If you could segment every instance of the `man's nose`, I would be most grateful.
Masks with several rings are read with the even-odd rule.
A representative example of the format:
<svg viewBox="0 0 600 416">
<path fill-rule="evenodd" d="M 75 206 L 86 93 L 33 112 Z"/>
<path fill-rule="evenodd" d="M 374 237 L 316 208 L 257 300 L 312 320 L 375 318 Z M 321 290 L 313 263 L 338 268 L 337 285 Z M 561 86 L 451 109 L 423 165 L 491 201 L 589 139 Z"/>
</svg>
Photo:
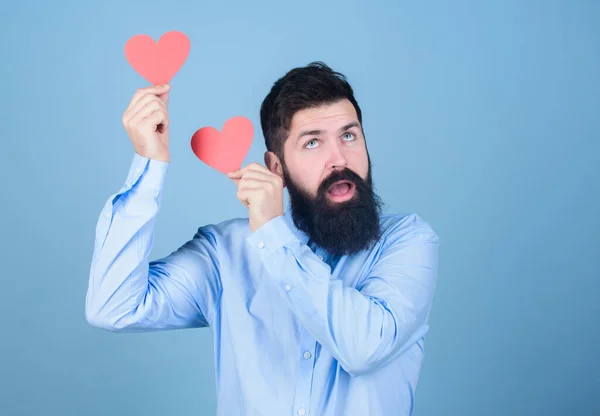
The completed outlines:
<svg viewBox="0 0 600 416">
<path fill-rule="evenodd" d="M 338 169 L 342 169 L 346 167 L 348 162 L 341 145 L 335 140 L 330 147 L 330 154 L 328 166 L 330 168 L 333 170 Z"/>
</svg>

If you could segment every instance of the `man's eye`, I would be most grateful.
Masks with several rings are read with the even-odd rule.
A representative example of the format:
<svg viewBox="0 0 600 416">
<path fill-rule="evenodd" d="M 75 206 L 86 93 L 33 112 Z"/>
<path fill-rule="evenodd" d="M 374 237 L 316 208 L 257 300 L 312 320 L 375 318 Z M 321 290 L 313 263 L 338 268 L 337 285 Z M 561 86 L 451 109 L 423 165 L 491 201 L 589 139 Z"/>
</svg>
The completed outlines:
<svg viewBox="0 0 600 416">
<path fill-rule="evenodd" d="M 350 133 L 345 133 L 343 137 L 345 138 L 349 136 L 350 139 L 353 139 L 354 138 L 354 134 Z"/>
<path fill-rule="evenodd" d="M 312 143 L 316 144 L 318 142 L 314 139 L 310 141 L 306 144 L 305 148 L 306 147 L 314 147 L 309 145 Z"/>
</svg>

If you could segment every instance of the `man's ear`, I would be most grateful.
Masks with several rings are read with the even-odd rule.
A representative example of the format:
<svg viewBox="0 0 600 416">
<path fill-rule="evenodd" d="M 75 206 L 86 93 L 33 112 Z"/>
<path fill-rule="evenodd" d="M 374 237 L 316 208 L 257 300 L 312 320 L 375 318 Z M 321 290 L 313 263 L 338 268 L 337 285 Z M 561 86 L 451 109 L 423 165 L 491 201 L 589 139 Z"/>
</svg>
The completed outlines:
<svg viewBox="0 0 600 416">
<path fill-rule="evenodd" d="M 285 189 L 286 185 L 283 173 L 283 167 L 281 162 L 278 156 L 274 152 L 267 151 L 264 155 L 265 166 L 273 173 L 281 177 L 283 181 L 283 186 Z"/>
</svg>

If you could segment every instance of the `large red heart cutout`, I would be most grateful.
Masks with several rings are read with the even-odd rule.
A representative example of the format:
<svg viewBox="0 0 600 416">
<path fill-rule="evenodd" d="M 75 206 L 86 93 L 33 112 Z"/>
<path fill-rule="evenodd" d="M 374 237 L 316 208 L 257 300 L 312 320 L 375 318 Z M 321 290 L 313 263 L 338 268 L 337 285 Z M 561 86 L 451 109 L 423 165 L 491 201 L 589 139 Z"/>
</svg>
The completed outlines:
<svg viewBox="0 0 600 416">
<path fill-rule="evenodd" d="M 201 128 L 195 132 L 191 140 L 191 146 L 194 153 L 199 159 L 208 165 L 221 172 L 227 174 L 232 171 L 240 169 L 243 162 L 250 148 L 254 133 L 254 129 L 250 120 L 241 116 L 236 116 L 226 121 L 221 132 L 212 127 L 205 127 Z"/>
<path fill-rule="evenodd" d="M 152 84 L 164 84 L 169 83 L 185 62 L 189 54 L 190 48 L 190 42 L 188 38 L 184 33 L 177 31 L 171 31 L 162 35 L 157 43 L 149 36 L 143 34 L 134 36 L 128 40 L 125 46 L 125 51 L 126 59 L 135 70 L 144 78 Z"/>
</svg>

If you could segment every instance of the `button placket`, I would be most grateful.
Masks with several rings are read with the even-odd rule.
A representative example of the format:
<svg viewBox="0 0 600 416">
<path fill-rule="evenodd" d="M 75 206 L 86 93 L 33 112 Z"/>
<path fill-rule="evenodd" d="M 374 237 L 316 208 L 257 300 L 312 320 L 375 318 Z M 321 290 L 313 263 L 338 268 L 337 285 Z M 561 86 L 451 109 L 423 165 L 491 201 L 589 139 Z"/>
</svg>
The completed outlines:
<svg viewBox="0 0 600 416">
<path fill-rule="evenodd" d="M 294 407 L 297 415 L 306 415 L 308 414 L 314 369 L 314 352 L 316 345 L 316 340 L 302 327 L 301 347 L 299 351 L 298 375 Z"/>
</svg>

